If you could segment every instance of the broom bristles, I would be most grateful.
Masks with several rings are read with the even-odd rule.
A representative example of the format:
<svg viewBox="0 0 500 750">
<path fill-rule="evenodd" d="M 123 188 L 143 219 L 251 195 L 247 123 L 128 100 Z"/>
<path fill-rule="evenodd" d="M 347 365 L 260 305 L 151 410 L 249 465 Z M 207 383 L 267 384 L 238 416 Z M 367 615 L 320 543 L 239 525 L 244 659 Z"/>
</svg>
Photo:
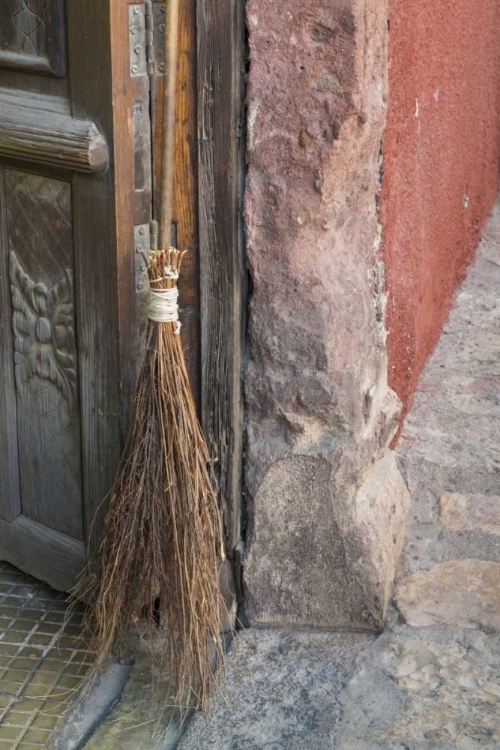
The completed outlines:
<svg viewBox="0 0 500 750">
<path fill-rule="evenodd" d="M 158 629 L 158 614 L 166 636 L 166 654 L 177 706 L 206 707 L 215 663 L 223 661 L 224 603 L 219 584 L 219 571 L 224 558 L 222 523 L 213 483 L 209 453 L 197 418 L 180 336 L 175 334 L 175 323 L 149 323 L 146 357 L 139 378 L 133 423 L 112 490 L 98 558 L 78 585 L 75 596 L 90 597 L 89 620 L 92 624 L 92 649 L 96 652 L 95 670 L 102 666 L 110 650 L 125 637 L 131 626 L 142 614 L 153 633 Z M 179 273 L 182 255 L 178 250 L 152 252 L 148 270 L 152 288 L 171 288 L 175 283 L 165 269 Z"/>
</svg>

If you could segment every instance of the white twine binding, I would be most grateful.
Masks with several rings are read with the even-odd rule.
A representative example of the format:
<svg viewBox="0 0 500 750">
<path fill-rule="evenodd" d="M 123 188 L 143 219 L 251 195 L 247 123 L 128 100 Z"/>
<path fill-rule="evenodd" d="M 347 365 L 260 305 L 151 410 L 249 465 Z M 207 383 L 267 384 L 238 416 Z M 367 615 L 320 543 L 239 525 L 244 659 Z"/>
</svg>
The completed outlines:
<svg viewBox="0 0 500 750">
<path fill-rule="evenodd" d="M 148 307 L 148 316 L 151 321 L 162 323 L 176 323 L 176 327 L 174 332 L 175 336 L 180 334 L 181 324 L 178 317 L 179 307 L 177 303 L 179 291 L 176 285 L 169 289 L 150 289 Z"/>
</svg>

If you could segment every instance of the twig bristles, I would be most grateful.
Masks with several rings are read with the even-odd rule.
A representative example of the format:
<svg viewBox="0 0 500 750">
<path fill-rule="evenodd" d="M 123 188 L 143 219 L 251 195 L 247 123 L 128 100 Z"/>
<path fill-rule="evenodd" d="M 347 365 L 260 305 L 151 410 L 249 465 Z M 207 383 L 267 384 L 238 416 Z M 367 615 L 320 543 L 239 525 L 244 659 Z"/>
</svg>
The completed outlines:
<svg viewBox="0 0 500 750">
<path fill-rule="evenodd" d="M 149 323 L 146 359 L 140 373 L 133 423 L 112 491 L 97 563 L 80 583 L 75 595 L 85 595 L 90 588 L 96 668 L 102 665 L 109 651 L 126 636 L 130 627 L 142 615 L 153 633 L 157 629 L 159 612 L 161 626 L 166 632 L 166 655 L 178 706 L 206 707 L 214 664 L 223 658 L 224 605 L 219 585 L 219 573 L 224 557 L 221 517 L 213 484 L 209 454 L 197 417 L 187 372 L 181 338 L 175 331 L 175 323 Z M 152 253 L 148 270 L 152 288 L 171 288 L 181 267 L 182 253 L 173 249 Z"/>
</svg>

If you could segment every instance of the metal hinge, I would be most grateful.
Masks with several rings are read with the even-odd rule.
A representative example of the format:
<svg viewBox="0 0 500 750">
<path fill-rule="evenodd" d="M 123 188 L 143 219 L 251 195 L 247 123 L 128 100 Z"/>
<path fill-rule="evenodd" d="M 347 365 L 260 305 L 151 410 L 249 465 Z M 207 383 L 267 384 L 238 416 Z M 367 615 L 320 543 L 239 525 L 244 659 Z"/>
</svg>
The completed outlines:
<svg viewBox="0 0 500 750">
<path fill-rule="evenodd" d="M 135 288 L 137 294 L 148 290 L 148 280 L 147 267 L 151 250 L 157 250 L 158 234 L 158 223 L 154 220 L 147 223 L 134 226 L 134 243 L 135 265 Z"/>
<path fill-rule="evenodd" d="M 148 0 L 141 4 L 134 4 L 129 6 L 129 36 L 130 58 L 130 73 L 132 77 L 163 75 L 165 66 L 164 42 L 165 20 L 165 3 Z"/>
<path fill-rule="evenodd" d="M 150 223 L 134 225 L 134 241 L 135 263 L 135 288 L 137 294 L 148 290 L 148 281 L 147 268 L 151 243 Z"/>
</svg>

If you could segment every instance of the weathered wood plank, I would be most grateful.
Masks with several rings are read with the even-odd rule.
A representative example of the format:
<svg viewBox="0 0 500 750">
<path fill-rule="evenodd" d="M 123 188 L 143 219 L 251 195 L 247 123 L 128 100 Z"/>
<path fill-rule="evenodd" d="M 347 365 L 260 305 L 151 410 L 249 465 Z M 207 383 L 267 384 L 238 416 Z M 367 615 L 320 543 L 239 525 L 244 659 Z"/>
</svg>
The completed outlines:
<svg viewBox="0 0 500 750">
<path fill-rule="evenodd" d="M 138 375 L 144 357 L 146 336 L 148 285 L 141 290 L 136 289 L 136 256 L 134 238 L 134 225 L 147 225 L 152 217 L 151 154 L 151 127 L 149 111 L 149 77 L 131 76 L 130 42 L 129 37 L 129 11 L 134 2 L 128 2 L 110 4 L 111 24 L 111 49 L 113 73 L 112 86 L 115 211 L 115 222 L 117 263 L 120 367 L 121 389 L 122 437 L 125 437 L 130 419 Z M 139 268 L 143 264 L 139 258 Z"/>
<path fill-rule="evenodd" d="M 113 172 L 109 171 L 91 175 L 76 173 L 73 179 L 73 211 L 77 304 L 77 332 L 78 336 L 82 426 L 82 462 L 84 501 L 85 538 L 93 551 L 97 546 L 106 509 L 105 499 L 112 484 L 120 452 L 119 361 L 119 324 L 118 320 L 115 200 Z M 113 120 L 110 3 L 99 0 L 72 0 L 67 5 L 68 24 L 69 70 L 72 112 L 75 117 L 95 120 L 111 147 L 113 140 Z"/>
<path fill-rule="evenodd" d="M 9 523 L 0 520 L 0 559 L 7 561 L 22 570 L 44 581 L 57 590 L 68 591 L 74 586 L 78 576 L 83 569 L 86 561 L 85 547 L 83 542 L 76 540 L 29 519 L 21 516 Z"/>
<path fill-rule="evenodd" d="M 95 124 L 87 119 L 79 119 L 72 117 L 64 101 L 58 97 L 6 89 L 0 89 L 0 155 L 28 162 L 86 172 L 94 172 L 104 170 L 108 163 L 108 148 L 105 140 Z"/>
<path fill-rule="evenodd" d="M 240 539 L 240 517 L 242 442 L 242 397 L 241 374 L 245 320 L 246 279 L 240 221 L 242 160 L 240 140 L 241 122 L 243 25 L 242 4 L 233 0 L 199 0 L 197 5 L 198 35 L 198 127 L 199 149 L 199 210 L 201 283 L 202 421 L 212 454 L 218 458 L 217 470 L 224 513 L 229 555 Z"/>
<path fill-rule="evenodd" d="M 12 170 L 5 170 L 5 194 L 9 243 L 9 276 L 13 313 L 14 350 L 10 353 L 15 363 L 19 465 L 23 515 L 74 538 L 83 539 L 83 525 L 81 487 L 81 453 L 78 379 L 74 316 L 74 285 L 71 200 L 71 185 L 63 181 Z"/>
<path fill-rule="evenodd" d="M 12 326 L 12 313 L 8 266 L 9 262 L 4 170 L 0 167 L 0 330 L 0 359 L 1 363 L 0 414 L 0 519 L 9 522 L 21 513 L 18 452 L 17 423 L 17 412 L 14 373 L 14 350 Z"/>
</svg>

